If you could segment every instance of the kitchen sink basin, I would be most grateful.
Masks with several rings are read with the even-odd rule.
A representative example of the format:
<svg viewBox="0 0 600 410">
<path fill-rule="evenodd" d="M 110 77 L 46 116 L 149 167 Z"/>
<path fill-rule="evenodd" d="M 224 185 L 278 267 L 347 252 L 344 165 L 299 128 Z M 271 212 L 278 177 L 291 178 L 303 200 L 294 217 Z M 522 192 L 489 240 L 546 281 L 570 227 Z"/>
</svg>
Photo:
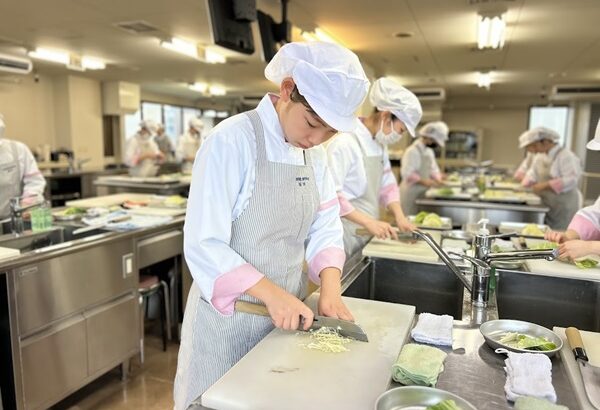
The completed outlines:
<svg viewBox="0 0 600 410">
<path fill-rule="evenodd" d="M 10 234 L 12 233 L 12 229 L 10 220 L 7 220 L 1 223 L 0 224 L 0 236 Z M 25 231 L 31 229 L 31 226 L 30 221 L 23 221 Z"/>
<path fill-rule="evenodd" d="M 100 229 L 84 232 L 80 234 L 74 234 L 74 231 L 80 226 L 54 226 L 52 229 L 41 232 L 35 232 L 27 231 L 23 234 L 18 236 L 11 234 L 7 234 L 0 236 L 0 247 L 5 247 L 19 250 L 23 253 L 44 248 L 63 243 L 80 239 L 91 236 L 100 234 L 108 231 Z"/>
</svg>

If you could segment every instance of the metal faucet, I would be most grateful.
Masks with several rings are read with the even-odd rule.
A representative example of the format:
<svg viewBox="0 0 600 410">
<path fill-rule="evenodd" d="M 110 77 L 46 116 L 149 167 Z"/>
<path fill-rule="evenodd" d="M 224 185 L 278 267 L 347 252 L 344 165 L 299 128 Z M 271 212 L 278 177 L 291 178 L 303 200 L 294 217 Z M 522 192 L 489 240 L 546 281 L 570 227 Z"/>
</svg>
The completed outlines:
<svg viewBox="0 0 600 410">
<path fill-rule="evenodd" d="M 21 197 L 14 197 L 9 199 L 9 203 L 11 214 L 10 221 L 11 219 L 11 230 L 13 234 L 18 235 L 22 234 L 24 230 L 24 226 L 22 216 L 23 212 L 30 209 L 41 205 L 44 203 L 44 199 L 42 198 L 31 204 L 25 206 L 21 206 Z"/>
</svg>

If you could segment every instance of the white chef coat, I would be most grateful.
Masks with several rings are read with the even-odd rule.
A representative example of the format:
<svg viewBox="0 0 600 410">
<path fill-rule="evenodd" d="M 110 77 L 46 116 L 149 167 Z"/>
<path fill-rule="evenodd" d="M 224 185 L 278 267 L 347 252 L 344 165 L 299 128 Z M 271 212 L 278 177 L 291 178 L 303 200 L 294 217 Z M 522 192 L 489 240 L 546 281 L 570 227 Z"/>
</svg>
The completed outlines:
<svg viewBox="0 0 600 410">
<path fill-rule="evenodd" d="M 581 162 L 575 154 L 567 148 L 564 148 L 557 144 L 545 155 L 536 155 L 532 165 L 528 171 L 522 183 L 525 186 L 530 186 L 540 182 L 547 180 L 541 173 L 540 169 L 544 169 L 543 166 L 538 167 L 537 161 L 551 161 L 549 172 L 549 183 L 552 190 L 556 193 L 568 192 L 577 188 L 577 184 L 582 172 Z"/>
<path fill-rule="evenodd" d="M 399 202 L 399 193 L 397 181 L 392 171 L 387 147 L 376 141 L 362 121 L 357 121 L 357 126 L 354 132 L 357 138 L 348 133 L 340 133 L 334 137 L 327 147 L 328 160 L 340 204 L 340 216 L 346 215 L 355 209 L 349 201 L 364 196 L 367 189 L 368 181 L 363 159 L 363 156 L 383 156 L 383 173 L 381 177 L 381 187 L 379 193 L 380 206 L 386 207 L 393 201 Z"/>
<path fill-rule="evenodd" d="M 534 158 L 536 154 L 531 152 L 527 152 L 525 157 L 516 170 L 513 174 L 514 178 L 519 178 L 522 180 L 531 166 L 533 162 Z"/>
<path fill-rule="evenodd" d="M 420 173 L 421 162 L 423 157 L 429 157 L 431 166 L 430 174 L 432 179 L 441 181 L 441 173 L 435 158 L 435 153 L 433 149 L 428 147 L 419 139 L 409 146 L 403 154 L 401 164 L 401 177 L 410 184 L 414 184 L 422 179 Z"/>
<path fill-rule="evenodd" d="M 193 169 L 184 230 L 184 253 L 190 270 L 205 299 L 211 303 L 226 293 L 230 295 L 240 295 L 264 276 L 250 265 L 230 247 L 232 221 L 238 218 L 248 205 L 254 188 L 256 169 L 256 138 L 249 118 L 243 114 L 238 114 L 223 121 L 212 129 L 196 156 Z M 305 255 L 309 269 L 309 276 L 313 282 L 320 283 L 319 276 L 322 269 L 329 267 L 343 268 L 345 257 L 343 243 L 343 230 L 339 215 L 339 206 L 333 180 L 327 166 L 326 152 L 322 146 L 310 148 L 312 164 L 319 193 L 319 207 L 309 232 Z M 257 107 L 264 129 L 267 156 L 269 161 L 295 165 L 304 165 L 304 151 L 287 143 L 274 106 L 277 96 L 266 94 Z M 223 280 L 228 275 L 235 277 L 240 271 L 244 272 L 245 281 Z M 230 305 L 216 309 L 225 314 L 234 311 Z M 214 287 L 217 280 L 227 286 Z"/>
<path fill-rule="evenodd" d="M 190 157 L 195 157 L 198 150 L 203 142 L 201 136 L 196 136 L 187 131 L 178 138 L 176 148 L 176 157 L 178 161 L 183 161 Z"/>
<path fill-rule="evenodd" d="M 578 211 L 571 221 L 568 227 L 569 230 L 573 230 L 578 233 L 580 239 L 587 240 L 592 240 L 596 241 L 600 240 L 600 196 L 595 203 Z"/>
<path fill-rule="evenodd" d="M 20 173 L 19 178 L 23 185 L 21 196 L 26 196 L 43 195 L 46 184 L 45 179 L 38 168 L 36 161 L 28 147 L 24 144 L 18 141 L 0 138 L 0 164 L 13 159 L 10 144 L 15 144 L 17 152 L 17 160 L 19 164 Z"/>
<path fill-rule="evenodd" d="M 126 143 L 125 162 L 128 166 L 133 167 L 138 165 L 140 157 L 145 154 L 159 154 L 160 152 L 159 148 L 155 141 L 151 138 L 146 138 L 142 137 L 140 133 L 138 132 L 128 139 Z"/>
</svg>

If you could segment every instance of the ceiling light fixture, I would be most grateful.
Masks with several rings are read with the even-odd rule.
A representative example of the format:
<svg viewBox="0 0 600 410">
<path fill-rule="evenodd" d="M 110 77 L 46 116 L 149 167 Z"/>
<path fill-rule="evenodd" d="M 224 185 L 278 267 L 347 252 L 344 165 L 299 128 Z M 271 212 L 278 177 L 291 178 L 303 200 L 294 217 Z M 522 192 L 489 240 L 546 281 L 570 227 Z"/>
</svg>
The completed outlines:
<svg viewBox="0 0 600 410">
<path fill-rule="evenodd" d="M 216 85 L 210 85 L 208 89 L 210 95 L 215 96 L 221 96 L 226 95 L 226 90 L 224 87 Z"/>
<path fill-rule="evenodd" d="M 99 59 L 91 57 L 85 56 L 83 56 L 81 62 L 83 69 L 94 70 L 101 70 L 106 68 L 106 66 L 105 62 Z"/>
<path fill-rule="evenodd" d="M 478 72 L 477 86 L 481 88 L 485 88 L 489 90 L 492 82 L 491 77 L 491 72 Z"/>
<path fill-rule="evenodd" d="M 37 48 L 33 51 L 29 51 L 28 55 L 33 58 L 52 62 L 64 64 L 66 65 L 70 63 L 70 58 L 69 53 L 62 51 L 48 49 L 42 48 Z"/>
<path fill-rule="evenodd" d="M 505 39 L 505 32 L 506 24 L 503 13 L 496 15 L 478 15 L 478 49 L 491 48 L 495 49 L 503 47 Z"/>
<path fill-rule="evenodd" d="M 311 31 L 302 31 L 301 36 L 307 41 L 318 41 L 327 42 L 344 46 L 344 44 L 338 40 L 333 37 L 322 29 L 318 27 Z"/>
<path fill-rule="evenodd" d="M 214 64 L 221 64 L 226 63 L 226 56 L 213 47 L 206 47 L 204 51 L 204 58 L 207 63 Z"/>
<path fill-rule="evenodd" d="M 197 44 L 175 37 L 174 37 L 169 41 L 160 41 L 160 44 L 162 47 L 175 52 L 186 55 L 190 57 L 198 59 L 199 56 Z"/>
<path fill-rule="evenodd" d="M 207 83 L 199 82 L 195 82 L 197 83 L 189 84 L 188 87 L 190 90 L 202 93 L 206 93 L 208 89 L 208 85 Z"/>
</svg>

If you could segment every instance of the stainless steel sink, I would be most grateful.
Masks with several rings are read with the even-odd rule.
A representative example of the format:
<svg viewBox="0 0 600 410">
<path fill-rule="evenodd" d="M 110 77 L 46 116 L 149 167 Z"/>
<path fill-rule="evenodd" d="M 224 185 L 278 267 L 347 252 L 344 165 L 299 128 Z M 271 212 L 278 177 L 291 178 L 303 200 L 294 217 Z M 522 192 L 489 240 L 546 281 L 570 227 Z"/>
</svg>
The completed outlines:
<svg viewBox="0 0 600 410">
<path fill-rule="evenodd" d="M 98 229 L 75 235 L 74 232 L 79 226 L 67 226 L 54 226 L 51 230 L 40 232 L 35 232 L 27 231 L 23 234 L 18 236 L 11 234 L 7 234 L 0 236 L 0 246 L 19 250 L 23 253 L 41 249 L 63 243 L 77 240 L 107 232 L 106 230 Z"/>
<path fill-rule="evenodd" d="M 11 222 L 10 221 L 7 221 L 0 223 L 0 236 L 3 235 L 11 234 L 12 232 Z M 30 221 L 23 221 L 25 231 L 31 229 L 31 226 Z"/>
</svg>

